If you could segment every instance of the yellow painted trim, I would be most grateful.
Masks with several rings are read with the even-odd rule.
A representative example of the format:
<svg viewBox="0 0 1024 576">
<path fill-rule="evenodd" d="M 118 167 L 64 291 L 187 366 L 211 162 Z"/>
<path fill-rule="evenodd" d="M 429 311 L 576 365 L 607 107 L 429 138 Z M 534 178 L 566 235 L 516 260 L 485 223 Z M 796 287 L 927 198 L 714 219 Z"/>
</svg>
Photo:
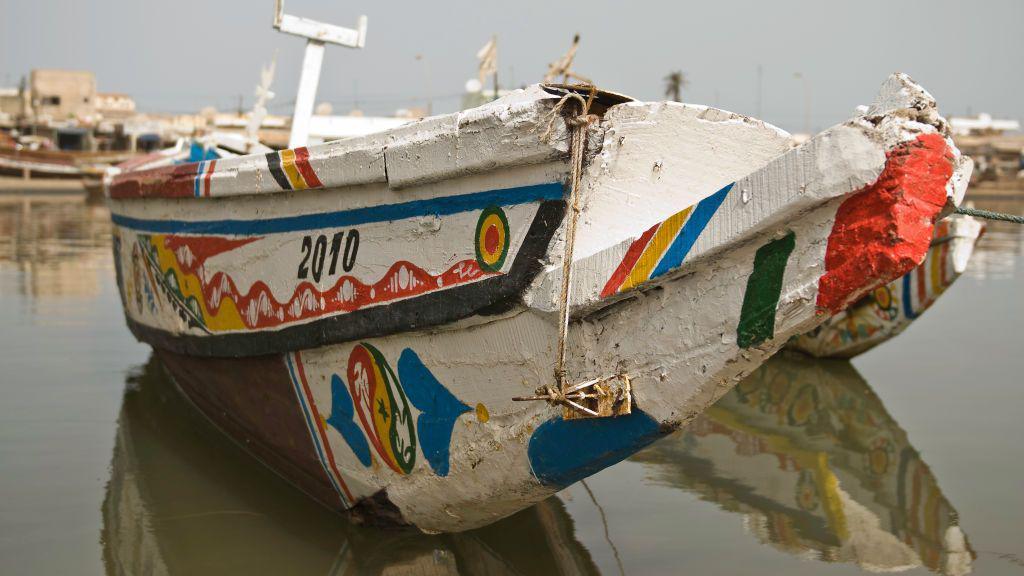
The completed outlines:
<svg viewBox="0 0 1024 576">
<path fill-rule="evenodd" d="M 164 235 L 152 235 L 151 240 L 157 251 L 157 264 L 164 275 L 169 268 L 177 278 L 179 285 L 179 289 L 185 298 L 194 297 L 198 303 L 206 328 L 212 332 L 218 332 L 248 329 L 243 321 L 234 301 L 225 293 L 218 304 L 217 313 L 213 314 L 206 304 L 199 278 L 194 274 L 187 274 L 182 271 L 173 252 L 164 246 Z"/>
<path fill-rule="evenodd" d="M 282 168 L 289 180 L 294 190 L 300 190 L 308 188 L 308 186 L 297 169 L 295 162 L 295 150 L 287 149 L 280 152 Z"/>
<path fill-rule="evenodd" d="M 648 280 L 651 273 L 660 260 L 664 253 L 674 240 L 692 212 L 693 206 L 671 216 L 662 222 L 630 273 L 618 290 L 620 292 L 628 290 Z"/>
</svg>

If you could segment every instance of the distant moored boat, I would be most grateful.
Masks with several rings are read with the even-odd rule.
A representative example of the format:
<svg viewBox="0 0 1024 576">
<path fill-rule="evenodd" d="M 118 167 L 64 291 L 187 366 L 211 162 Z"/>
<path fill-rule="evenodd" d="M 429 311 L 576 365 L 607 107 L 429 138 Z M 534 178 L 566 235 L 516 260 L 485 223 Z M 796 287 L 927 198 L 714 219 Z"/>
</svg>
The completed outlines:
<svg viewBox="0 0 1024 576">
<path fill-rule="evenodd" d="M 955 214 L 942 220 L 936 225 L 932 244 L 923 263 L 901 277 L 872 291 L 846 309 L 811 331 L 792 340 L 787 347 L 819 357 L 838 358 L 850 358 L 865 352 L 899 335 L 926 310 L 965 272 L 976 242 L 982 233 L 983 225 L 971 216 Z"/>
</svg>

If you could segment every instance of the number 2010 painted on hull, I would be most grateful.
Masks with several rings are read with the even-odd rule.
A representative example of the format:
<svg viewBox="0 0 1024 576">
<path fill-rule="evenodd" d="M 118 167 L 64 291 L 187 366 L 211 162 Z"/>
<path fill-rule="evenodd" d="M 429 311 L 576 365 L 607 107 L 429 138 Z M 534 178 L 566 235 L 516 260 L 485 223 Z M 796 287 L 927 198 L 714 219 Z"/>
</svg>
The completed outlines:
<svg viewBox="0 0 1024 576">
<path fill-rule="evenodd" d="M 305 279 L 311 275 L 314 282 L 319 282 L 322 276 L 326 258 L 328 251 L 326 235 L 322 234 L 316 237 L 308 235 L 303 237 L 302 244 L 303 260 L 298 264 L 297 279 Z M 354 266 L 359 246 L 359 232 L 355 228 L 347 232 L 341 231 L 334 234 L 331 240 L 330 251 L 331 258 L 328 272 L 328 276 L 336 274 L 340 254 L 343 272 L 350 272 Z M 346 243 L 343 252 L 341 246 L 343 238 Z"/>
</svg>

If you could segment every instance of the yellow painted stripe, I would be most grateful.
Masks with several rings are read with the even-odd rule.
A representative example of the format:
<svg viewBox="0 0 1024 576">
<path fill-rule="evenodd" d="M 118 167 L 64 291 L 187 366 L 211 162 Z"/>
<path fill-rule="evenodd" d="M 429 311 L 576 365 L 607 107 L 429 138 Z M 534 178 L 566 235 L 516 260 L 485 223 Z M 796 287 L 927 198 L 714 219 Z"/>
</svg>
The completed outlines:
<svg viewBox="0 0 1024 576">
<path fill-rule="evenodd" d="M 308 186 L 296 167 L 295 162 L 295 150 L 287 149 L 281 152 L 282 168 L 292 185 L 293 189 L 300 190 L 308 188 Z"/>
<path fill-rule="evenodd" d="M 692 206 L 663 221 L 628 276 L 619 288 L 619 292 L 625 291 L 632 288 L 649 279 L 650 274 L 664 253 L 675 238 L 693 210 Z"/>
<path fill-rule="evenodd" d="M 932 298 L 936 298 L 942 294 L 943 290 L 941 275 L 942 271 L 941 268 L 944 264 L 944 256 L 942 248 L 945 244 L 934 247 L 928 256 L 931 261 L 931 278 Z"/>
<path fill-rule="evenodd" d="M 933 482 L 935 480 L 930 478 L 928 482 L 927 491 L 923 513 L 923 533 L 928 536 L 933 538 L 937 538 L 942 534 L 941 529 L 941 520 L 939 516 L 941 501 L 941 496 Z"/>
<path fill-rule="evenodd" d="M 839 481 L 829 465 L 827 452 L 818 453 L 816 479 L 824 510 L 830 526 L 839 539 L 844 543 L 849 537 L 849 533 L 845 513 L 843 499 L 840 493 Z"/>
</svg>

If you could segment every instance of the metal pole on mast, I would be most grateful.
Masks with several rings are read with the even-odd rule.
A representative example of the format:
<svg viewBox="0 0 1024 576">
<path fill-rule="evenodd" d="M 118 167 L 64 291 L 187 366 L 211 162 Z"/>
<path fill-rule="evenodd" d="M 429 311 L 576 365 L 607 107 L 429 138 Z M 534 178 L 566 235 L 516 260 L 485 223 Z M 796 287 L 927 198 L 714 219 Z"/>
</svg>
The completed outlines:
<svg viewBox="0 0 1024 576">
<path fill-rule="evenodd" d="M 345 28 L 290 15 L 284 13 L 284 0 L 275 0 L 275 10 L 273 27 L 279 31 L 306 38 L 307 42 L 293 116 L 288 148 L 294 148 L 306 145 L 308 141 L 310 121 L 313 111 L 323 60 L 325 45 L 329 43 L 354 48 L 364 48 L 367 23 L 367 16 L 360 16 L 356 29 Z"/>
<path fill-rule="evenodd" d="M 289 141 L 289 148 L 304 146 L 308 141 L 309 125 L 312 114 L 322 66 L 325 44 L 315 40 L 310 39 L 307 43 L 304 56 L 294 110 Z"/>
</svg>

